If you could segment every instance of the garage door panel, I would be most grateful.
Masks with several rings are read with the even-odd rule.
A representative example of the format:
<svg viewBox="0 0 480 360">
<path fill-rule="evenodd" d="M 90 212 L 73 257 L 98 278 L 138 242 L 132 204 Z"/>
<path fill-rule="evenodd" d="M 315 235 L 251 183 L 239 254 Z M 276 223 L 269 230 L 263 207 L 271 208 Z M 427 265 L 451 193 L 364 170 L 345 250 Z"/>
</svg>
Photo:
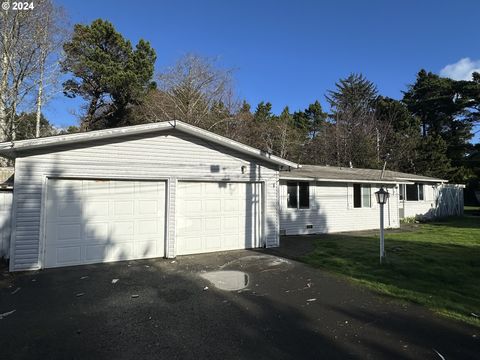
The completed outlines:
<svg viewBox="0 0 480 360">
<path fill-rule="evenodd" d="M 224 202 L 224 211 L 239 211 L 242 207 L 240 203 L 239 199 L 225 199 Z"/>
<path fill-rule="evenodd" d="M 236 249 L 243 248 L 243 244 L 244 245 L 240 239 L 244 240 L 243 239 L 243 236 L 240 234 L 232 234 L 229 236 L 227 236 L 223 238 L 223 244 L 224 248 L 228 250 L 231 249 Z"/>
<path fill-rule="evenodd" d="M 134 228 L 135 226 L 133 221 L 117 221 L 113 222 L 111 227 L 110 236 L 112 240 L 113 241 L 134 235 Z"/>
<path fill-rule="evenodd" d="M 204 219 L 204 228 L 205 232 L 210 233 L 218 233 L 218 230 L 221 225 L 222 221 L 222 217 L 220 216 L 216 216 L 218 217 L 211 217 Z"/>
<path fill-rule="evenodd" d="M 76 199 L 75 192 L 71 187 L 69 184 L 69 180 L 56 180 L 55 184 L 49 184 L 50 192 L 51 193 L 49 198 L 53 200 L 60 199 L 66 200 L 71 198 Z"/>
<path fill-rule="evenodd" d="M 219 189 L 222 189 L 226 187 L 226 185 L 221 184 L 223 183 L 211 182 L 208 182 L 204 183 L 197 183 L 201 185 L 198 186 L 201 187 L 203 186 L 204 190 L 204 194 L 205 196 L 212 195 L 216 195 L 219 193 Z"/>
<path fill-rule="evenodd" d="M 134 197 L 135 193 L 135 183 L 133 182 L 123 181 L 125 182 L 119 181 L 113 181 L 115 182 L 110 182 L 111 190 L 112 188 L 111 192 L 115 192 L 116 198 L 123 198 L 130 199 Z"/>
<path fill-rule="evenodd" d="M 114 201 L 114 211 L 113 215 L 116 216 L 133 216 L 134 214 L 134 204 L 133 200 L 125 200 L 123 201 Z"/>
<path fill-rule="evenodd" d="M 66 247 L 60 248 L 54 253 L 56 262 L 62 264 L 68 264 L 78 262 L 81 258 L 81 247 L 77 246 L 75 247 Z"/>
<path fill-rule="evenodd" d="M 57 215 L 58 217 L 62 217 L 81 216 L 82 211 L 81 204 L 79 201 L 60 201 L 58 202 L 57 211 Z"/>
<path fill-rule="evenodd" d="M 222 203 L 221 199 L 211 199 L 209 200 L 204 200 L 204 211 L 218 213 L 222 212 Z"/>
<path fill-rule="evenodd" d="M 132 254 L 134 257 L 134 247 L 133 243 L 129 242 L 125 242 L 127 243 L 115 243 L 115 245 L 111 245 L 107 246 L 107 257 L 106 257 L 108 261 L 115 261 L 128 259 L 132 257 Z"/>
<path fill-rule="evenodd" d="M 216 235 L 208 235 L 203 237 L 204 241 L 204 248 L 209 251 L 214 250 L 221 248 L 222 248 L 222 236 Z"/>
<path fill-rule="evenodd" d="M 200 234 L 203 228 L 203 219 L 201 218 L 185 218 L 184 221 L 179 222 L 178 226 L 177 227 L 177 235 L 181 236 L 187 234 L 192 234 L 196 233 Z"/>
<path fill-rule="evenodd" d="M 74 223 L 76 224 L 62 224 L 57 227 L 56 235 L 56 239 L 57 243 L 60 242 L 70 241 L 75 240 L 80 240 L 82 236 L 81 231 L 81 226 L 82 225 Z"/>
<path fill-rule="evenodd" d="M 136 257 L 140 258 L 144 258 L 155 257 L 157 252 L 158 252 L 157 247 L 155 243 L 151 241 L 146 241 L 144 242 L 137 242 L 135 245 L 135 253 Z"/>
<path fill-rule="evenodd" d="M 185 250 L 185 254 L 190 253 L 190 254 L 197 253 L 202 251 L 202 244 L 203 244 L 201 236 L 180 236 L 182 237 L 177 237 L 178 244 L 178 248 L 180 249 L 184 249 Z"/>
<path fill-rule="evenodd" d="M 109 215 L 109 202 L 106 200 L 102 201 L 92 200 L 87 200 L 89 201 L 84 204 L 84 215 L 86 219 L 92 219 L 100 217 L 108 217 Z"/>
<path fill-rule="evenodd" d="M 152 193 L 153 192 L 162 193 L 163 189 L 163 184 L 161 184 L 144 182 L 142 183 L 137 183 L 136 190 L 135 188 L 136 193 L 136 197 L 141 199 L 142 198 L 149 199 L 149 198 Z"/>
<path fill-rule="evenodd" d="M 96 222 L 94 223 L 90 223 L 86 226 L 84 236 L 86 241 L 92 242 L 93 241 L 108 241 L 109 235 L 109 223 L 107 222 Z"/>
<path fill-rule="evenodd" d="M 138 211 L 140 215 L 154 215 L 158 213 L 159 209 L 158 210 L 159 201 L 153 200 L 139 200 L 138 203 L 138 207 L 139 207 Z"/>
<path fill-rule="evenodd" d="M 85 259 L 88 263 L 89 262 L 95 261 L 102 262 L 103 259 L 107 259 L 108 257 L 108 245 L 104 244 L 106 245 L 90 245 L 86 247 L 85 248 Z"/>
<path fill-rule="evenodd" d="M 110 196 L 110 181 L 98 180 L 93 180 L 91 181 L 82 181 L 82 192 L 83 198 L 94 199 L 101 199 L 103 198 L 108 199 Z M 72 187 L 72 185 L 69 186 Z"/>
<path fill-rule="evenodd" d="M 149 220 L 139 220 L 138 224 L 139 228 L 138 234 L 142 235 L 154 234 L 158 233 L 158 227 L 159 223 L 156 219 L 153 219 Z"/>
<path fill-rule="evenodd" d="M 199 196 L 198 191 L 198 187 L 196 183 L 180 182 L 178 185 L 179 192 L 180 192 L 188 196 Z"/>
<path fill-rule="evenodd" d="M 193 215 L 198 213 L 202 211 L 202 202 L 199 198 L 199 200 L 183 200 L 184 203 L 182 207 L 184 212 L 189 215 Z"/>
<path fill-rule="evenodd" d="M 89 263 L 162 256 L 164 255 L 165 228 L 165 182 L 159 182 L 49 179 L 47 187 L 45 263 L 45 267 L 51 267 Z M 61 197 L 68 193 L 68 199 Z"/>
<path fill-rule="evenodd" d="M 177 255 L 245 248 L 259 246 L 260 242 L 260 232 L 251 230 L 260 222 L 260 184 L 248 183 L 206 182 L 179 182 L 177 200 Z M 251 196 L 256 196 L 256 200 L 252 201 Z"/>
</svg>

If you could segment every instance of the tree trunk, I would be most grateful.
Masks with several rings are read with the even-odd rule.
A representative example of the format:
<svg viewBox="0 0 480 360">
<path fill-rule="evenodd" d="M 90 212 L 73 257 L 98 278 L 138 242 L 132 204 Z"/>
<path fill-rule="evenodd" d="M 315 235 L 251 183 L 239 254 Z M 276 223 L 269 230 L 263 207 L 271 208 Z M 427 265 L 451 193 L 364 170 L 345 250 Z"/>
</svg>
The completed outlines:
<svg viewBox="0 0 480 360">
<path fill-rule="evenodd" d="M 5 27 L 2 31 L 2 39 L 3 45 L 1 57 L 1 65 L 2 67 L 0 83 L 0 141 L 6 141 L 8 137 L 7 115 L 6 112 L 7 97 L 8 77 L 8 56 L 6 52 L 7 51 L 6 47 L 8 47 L 7 42 L 6 30 Z M 4 19 L 5 25 L 6 28 L 6 19 Z M 6 17 L 6 13 L 4 16 Z"/>
<path fill-rule="evenodd" d="M 44 78 L 45 64 L 45 54 L 41 54 L 40 73 L 39 77 L 39 81 L 37 97 L 36 119 L 36 122 L 35 137 L 38 138 L 40 137 L 41 115 L 43 95 Z"/>
<path fill-rule="evenodd" d="M 100 98 L 100 94 L 95 94 L 91 101 L 89 106 L 88 109 L 85 120 L 82 123 L 81 127 L 83 131 L 89 131 L 92 123 L 93 123 L 95 113 L 97 109 L 98 102 Z"/>
<path fill-rule="evenodd" d="M 17 107 L 17 103 L 15 99 L 12 103 L 11 113 L 10 118 L 11 116 L 10 123 L 10 139 L 11 141 L 15 141 L 16 139 L 16 128 L 15 119 Z"/>
</svg>

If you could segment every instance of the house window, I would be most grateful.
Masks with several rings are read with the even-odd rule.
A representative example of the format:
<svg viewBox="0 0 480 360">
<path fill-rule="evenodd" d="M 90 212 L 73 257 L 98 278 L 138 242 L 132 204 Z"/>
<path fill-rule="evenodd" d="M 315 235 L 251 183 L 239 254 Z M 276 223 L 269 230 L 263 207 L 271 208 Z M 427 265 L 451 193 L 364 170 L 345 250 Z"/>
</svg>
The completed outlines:
<svg viewBox="0 0 480 360">
<path fill-rule="evenodd" d="M 353 185 L 353 198 L 354 208 L 371 207 L 371 189 L 370 185 L 354 184 Z"/>
<path fill-rule="evenodd" d="M 297 208 L 298 204 L 297 197 L 297 183 L 295 182 L 287 182 L 287 207 L 290 208 Z"/>
<path fill-rule="evenodd" d="M 309 209 L 309 183 L 307 182 L 299 182 L 299 208 Z"/>
<path fill-rule="evenodd" d="M 405 200 L 405 184 L 400 184 L 399 187 L 399 200 Z"/>
<path fill-rule="evenodd" d="M 287 182 L 287 208 L 292 208 L 309 209 L 309 182 Z"/>
<path fill-rule="evenodd" d="M 406 200 L 409 201 L 423 201 L 424 199 L 424 185 L 422 184 L 410 184 L 406 185 Z"/>
</svg>

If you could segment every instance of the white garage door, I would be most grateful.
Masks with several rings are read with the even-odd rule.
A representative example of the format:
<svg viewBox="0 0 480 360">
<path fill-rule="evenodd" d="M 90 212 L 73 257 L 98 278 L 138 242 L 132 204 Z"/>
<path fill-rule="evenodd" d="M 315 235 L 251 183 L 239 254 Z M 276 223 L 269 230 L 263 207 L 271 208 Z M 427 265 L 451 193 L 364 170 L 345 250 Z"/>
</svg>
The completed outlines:
<svg viewBox="0 0 480 360">
<path fill-rule="evenodd" d="M 165 182 L 55 179 L 49 179 L 47 191 L 45 245 L 45 267 L 54 267 L 164 256 L 165 226 Z"/>
<path fill-rule="evenodd" d="M 176 230 L 177 254 L 179 255 L 259 247 L 261 236 L 261 184 L 257 183 L 202 182 L 178 182 Z"/>
</svg>

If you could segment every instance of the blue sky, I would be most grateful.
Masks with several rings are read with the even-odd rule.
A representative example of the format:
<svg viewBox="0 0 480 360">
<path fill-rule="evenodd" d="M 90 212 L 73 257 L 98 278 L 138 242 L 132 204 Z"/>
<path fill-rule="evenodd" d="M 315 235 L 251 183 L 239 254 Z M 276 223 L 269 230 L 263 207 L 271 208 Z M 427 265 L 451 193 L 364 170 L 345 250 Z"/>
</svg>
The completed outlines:
<svg viewBox="0 0 480 360">
<path fill-rule="evenodd" d="M 220 64 L 228 68 L 235 68 L 235 83 L 237 94 L 255 107 L 259 101 L 270 101 L 278 114 L 286 104 L 292 111 L 304 108 L 317 99 L 326 107 L 324 97 L 326 91 L 333 88 L 336 81 L 352 72 L 362 73 L 377 85 L 381 95 L 399 98 L 406 85 L 414 81 L 416 73 L 422 68 L 454 77 L 462 77 L 473 69 L 480 68 L 480 56 L 478 16 L 480 9 L 480 1 L 403 0 L 391 1 L 372 0 L 356 1 L 338 0 L 326 1 L 240 0 L 236 1 L 214 0 L 169 1 L 57 0 L 66 10 L 72 23 L 88 23 L 97 18 L 107 19 L 113 23 L 118 31 L 135 43 L 141 38 L 150 41 L 157 53 L 157 70 L 167 67 L 185 53 L 192 52 L 205 56 L 218 57 Z M 50 103 L 45 110 L 48 119 L 60 126 L 77 123 L 72 110 L 78 111 L 79 102 L 60 96 Z"/>
</svg>

